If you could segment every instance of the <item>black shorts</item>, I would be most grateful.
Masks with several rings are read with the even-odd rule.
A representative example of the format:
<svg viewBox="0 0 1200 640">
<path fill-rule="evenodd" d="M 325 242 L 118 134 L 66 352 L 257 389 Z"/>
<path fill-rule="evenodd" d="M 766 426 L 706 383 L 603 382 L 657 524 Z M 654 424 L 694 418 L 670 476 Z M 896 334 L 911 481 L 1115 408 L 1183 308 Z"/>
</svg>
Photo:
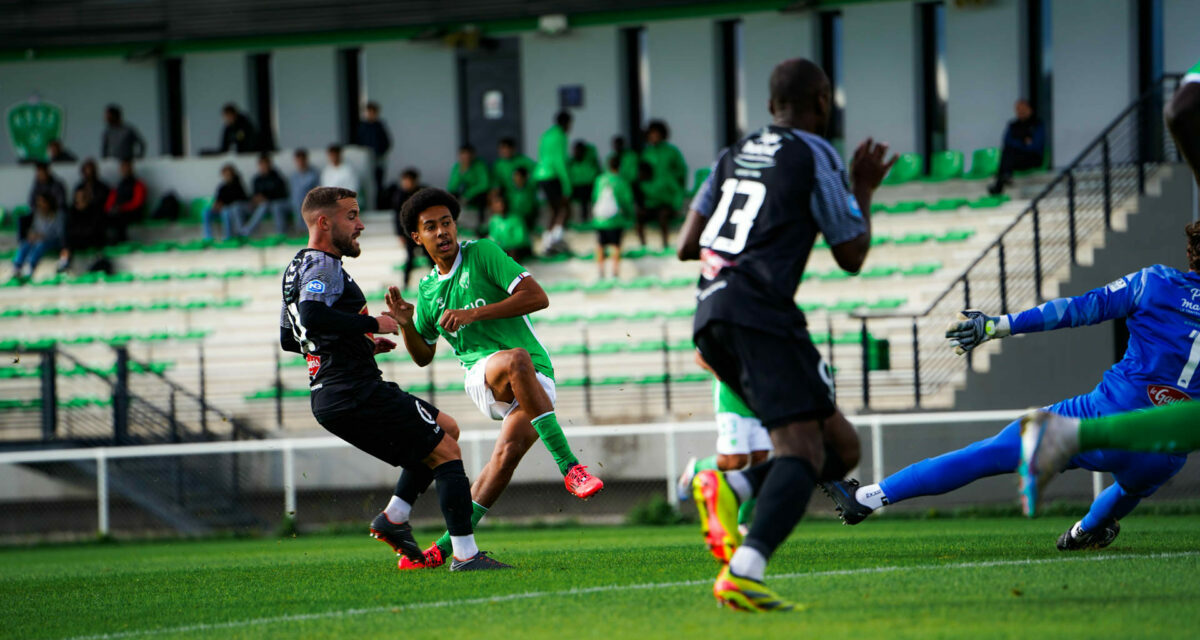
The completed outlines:
<svg viewBox="0 0 1200 640">
<path fill-rule="evenodd" d="M 395 383 L 378 380 L 364 383 L 356 388 L 356 403 L 338 403 L 339 410 L 325 414 L 315 413 L 316 419 L 326 430 L 367 453 L 394 466 L 406 467 L 420 464 L 440 443 L 446 433 L 435 423 L 440 411 L 430 404 L 402 390 Z"/>
<path fill-rule="evenodd" d="M 742 398 L 767 429 L 774 429 L 792 422 L 828 419 L 836 410 L 830 370 L 804 329 L 797 329 L 789 335 L 778 335 L 720 321 L 712 321 L 696 332 L 694 339 L 697 349 L 720 379 Z"/>
<path fill-rule="evenodd" d="M 557 179 L 539 181 L 538 185 L 549 204 L 553 206 L 563 200 L 564 194 L 561 181 Z"/>
<path fill-rule="evenodd" d="M 599 246 L 614 246 L 621 247 L 624 230 L 620 228 L 614 228 L 612 229 L 603 229 L 597 230 Z"/>
</svg>

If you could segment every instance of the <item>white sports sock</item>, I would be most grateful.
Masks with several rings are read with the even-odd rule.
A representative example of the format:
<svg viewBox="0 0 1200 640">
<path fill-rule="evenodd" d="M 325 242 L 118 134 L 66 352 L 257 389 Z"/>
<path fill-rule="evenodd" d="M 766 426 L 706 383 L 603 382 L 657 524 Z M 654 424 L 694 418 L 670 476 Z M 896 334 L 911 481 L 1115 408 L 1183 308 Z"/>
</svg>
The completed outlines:
<svg viewBox="0 0 1200 640">
<path fill-rule="evenodd" d="M 855 499 L 861 504 L 873 510 L 879 509 L 889 503 L 879 483 L 860 487 L 856 490 Z"/>
<path fill-rule="evenodd" d="M 455 559 L 462 561 L 468 560 L 478 555 L 479 551 L 472 533 L 465 536 L 450 536 L 452 547 L 452 552 Z"/>
<path fill-rule="evenodd" d="M 729 472 L 724 474 L 726 480 L 738 498 L 739 502 L 744 502 L 754 496 L 753 486 L 743 472 Z"/>
<path fill-rule="evenodd" d="M 761 582 L 764 580 L 765 569 L 767 562 L 766 558 L 757 550 L 743 545 L 736 550 L 730 562 L 730 571 L 740 577 L 747 578 Z"/>
<path fill-rule="evenodd" d="M 397 496 L 393 495 L 390 500 L 384 511 L 387 517 L 392 523 L 397 524 L 407 522 L 410 518 L 412 505 Z"/>
</svg>

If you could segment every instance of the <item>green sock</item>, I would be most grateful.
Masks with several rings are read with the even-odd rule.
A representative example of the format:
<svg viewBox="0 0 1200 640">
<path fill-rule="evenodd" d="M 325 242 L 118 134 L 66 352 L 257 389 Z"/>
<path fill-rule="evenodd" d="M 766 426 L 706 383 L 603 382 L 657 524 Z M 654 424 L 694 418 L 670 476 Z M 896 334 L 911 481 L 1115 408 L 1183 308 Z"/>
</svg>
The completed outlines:
<svg viewBox="0 0 1200 640">
<path fill-rule="evenodd" d="M 572 452 L 563 432 L 557 421 L 555 413 L 550 411 L 532 420 L 532 424 L 539 437 L 554 459 L 562 474 L 566 475 L 571 466 L 578 464 L 578 460 Z"/>
<path fill-rule="evenodd" d="M 1142 412 L 1133 412 L 1081 420 L 1078 433 L 1080 450 L 1113 449 L 1148 452 L 1187 453 L 1200 448 L 1200 402 L 1182 402 Z"/>
<path fill-rule="evenodd" d="M 751 498 L 740 505 L 738 513 L 738 525 L 749 525 L 753 517 L 753 510 L 756 503 L 756 498 Z"/>
<path fill-rule="evenodd" d="M 489 509 L 473 501 L 472 506 L 473 510 L 471 520 L 473 529 L 486 514 Z M 451 544 L 450 535 L 447 530 L 435 543 L 442 550 L 444 558 L 451 553 Z"/>
<path fill-rule="evenodd" d="M 693 469 L 693 473 L 697 473 L 704 470 L 718 470 L 717 462 L 717 458 L 716 454 L 711 456 L 697 460 Z"/>
</svg>

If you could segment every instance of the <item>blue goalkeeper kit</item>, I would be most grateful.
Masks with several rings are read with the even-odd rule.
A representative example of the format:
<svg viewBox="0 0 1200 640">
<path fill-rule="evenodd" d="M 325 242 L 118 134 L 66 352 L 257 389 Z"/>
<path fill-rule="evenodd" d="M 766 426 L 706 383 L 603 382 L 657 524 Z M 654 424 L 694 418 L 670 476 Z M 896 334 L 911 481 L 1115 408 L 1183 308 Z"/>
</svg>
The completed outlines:
<svg viewBox="0 0 1200 640">
<path fill-rule="evenodd" d="M 1200 358 L 1200 275 L 1156 264 L 1077 297 L 1055 299 L 1007 318 L 1013 335 L 1097 324 L 1112 319 L 1125 318 L 1130 337 L 1124 358 L 1105 372 L 1100 384 L 1089 393 L 1051 405 L 1048 410 L 1070 417 L 1090 418 L 1188 401 L 1200 394 L 1200 376 L 1195 375 Z M 879 484 L 890 503 L 918 496 L 944 493 L 983 477 L 1016 471 L 1020 454 L 1020 423 L 1016 420 L 995 436 L 943 455 L 917 462 L 885 479 Z M 1187 456 L 1109 451 L 1095 451 L 1073 457 L 1071 467 L 1112 473 L 1116 482 L 1097 498 L 1081 525 L 1090 532 L 1121 518 L 1182 468 Z"/>
</svg>

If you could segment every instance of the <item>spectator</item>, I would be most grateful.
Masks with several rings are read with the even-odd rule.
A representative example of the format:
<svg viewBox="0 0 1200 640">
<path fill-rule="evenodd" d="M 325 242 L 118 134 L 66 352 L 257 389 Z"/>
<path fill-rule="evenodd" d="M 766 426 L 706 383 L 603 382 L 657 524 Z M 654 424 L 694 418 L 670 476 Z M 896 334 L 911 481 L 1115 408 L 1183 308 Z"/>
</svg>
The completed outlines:
<svg viewBox="0 0 1200 640">
<path fill-rule="evenodd" d="M 1013 172 L 1041 167 L 1044 161 L 1045 143 L 1045 128 L 1041 120 L 1036 116 L 1030 103 L 1023 98 L 1015 102 L 1015 113 L 1017 117 L 1009 122 L 1005 129 L 999 167 L 995 180 L 988 188 L 988 192 L 993 195 L 999 195 L 1012 181 Z"/>
<path fill-rule="evenodd" d="M 36 162 L 35 167 L 35 179 L 29 195 L 28 202 L 31 212 L 36 209 L 36 198 L 41 195 L 47 196 L 55 210 L 64 210 L 67 204 L 65 193 L 65 185 L 51 170 L 49 164 L 45 162 Z"/>
<path fill-rule="evenodd" d="M 520 263 L 531 254 L 531 244 L 529 234 L 523 218 L 507 210 L 507 202 L 498 188 L 490 191 L 487 197 L 490 214 L 488 221 L 488 236 L 492 240 L 512 258 Z"/>
<path fill-rule="evenodd" d="M 403 205 L 410 197 L 423 187 L 420 183 L 419 173 L 415 168 L 409 167 L 402 172 L 398 181 L 389 188 L 387 194 L 389 206 L 393 212 L 394 231 L 406 249 L 406 260 L 404 268 L 404 288 L 408 288 L 412 271 L 419 256 L 428 256 L 423 247 L 405 230 L 400 212 Z"/>
<path fill-rule="evenodd" d="M 572 117 L 569 112 L 561 111 L 555 116 L 555 124 L 545 131 L 539 140 L 537 164 L 533 174 L 534 179 L 543 193 L 551 209 L 551 217 L 549 227 L 542 238 L 543 252 L 552 253 L 566 250 L 566 245 L 563 239 L 563 228 L 569 214 L 567 196 L 570 192 L 570 178 L 567 170 L 568 154 L 567 138 L 572 124 Z"/>
<path fill-rule="evenodd" d="M 65 216 L 49 195 L 42 193 L 35 196 L 31 225 L 24 238 L 20 241 L 17 252 L 13 260 L 14 278 L 28 279 L 32 276 L 37 264 L 46 253 L 61 250 L 63 245 L 64 225 Z"/>
<path fill-rule="evenodd" d="M 606 247 L 612 247 L 612 278 L 618 278 L 623 232 L 631 226 L 635 218 L 635 207 L 632 187 L 620 174 L 622 159 L 619 154 L 611 154 L 608 159 L 608 171 L 601 175 L 596 179 L 591 200 L 592 204 L 593 227 L 598 231 L 598 248 L 597 255 L 600 279 L 604 278 L 604 263 L 606 259 Z"/>
<path fill-rule="evenodd" d="M 583 141 L 576 141 L 573 146 L 571 158 L 568 163 L 568 172 L 572 186 L 571 199 L 579 205 L 581 213 L 581 220 L 586 222 L 590 217 L 592 194 L 594 182 L 601 172 L 595 147 Z"/>
<path fill-rule="evenodd" d="M 387 206 L 384 199 L 384 177 L 387 165 L 387 157 L 392 145 L 392 141 L 386 126 L 379 118 L 380 109 L 377 102 L 368 102 L 365 107 L 363 119 L 359 123 L 355 140 L 356 144 L 370 148 L 374 153 L 374 169 L 373 174 L 377 197 L 377 208 L 383 209 Z"/>
<path fill-rule="evenodd" d="M 498 146 L 498 159 L 492 164 L 492 186 L 503 190 L 506 195 L 509 190 L 513 188 L 513 172 L 518 167 L 524 167 L 528 172 L 533 170 L 536 163 L 525 155 L 517 153 L 515 140 L 509 136 L 500 140 Z"/>
<path fill-rule="evenodd" d="M 642 245 L 646 246 L 645 227 L 647 222 L 657 220 L 661 231 L 664 248 L 668 246 L 669 221 L 681 209 L 686 188 L 687 167 L 681 152 L 669 142 L 669 130 L 666 123 L 660 120 L 652 120 L 646 129 L 646 146 L 643 150 L 641 160 L 650 166 L 650 175 L 648 180 L 641 183 L 645 203 L 637 222 L 637 234 Z"/>
<path fill-rule="evenodd" d="M 606 159 L 606 167 L 613 156 L 618 157 L 620 165 L 619 174 L 629 185 L 633 185 L 637 182 L 638 176 L 638 154 L 634 151 L 626 148 L 625 140 L 623 136 L 617 135 L 612 138 L 612 151 Z"/>
<path fill-rule="evenodd" d="M 132 160 L 123 160 L 120 164 L 120 172 L 121 178 L 114 189 L 110 190 L 105 203 L 105 209 L 107 216 L 106 228 L 113 241 L 120 242 L 127 240 L 127 230 L 130 223 L 141 219 L 146 201 L 146 185 L 134 175 Z"/>
<path fill-rule="evenodd" d="M 220 171 L 221 181 L 216 191 L 213 204 L 203 213 L 204 238 L 211 241 L 213 237 L 212 230 L 212 218 L 218 214 L 221 219 L 224 235 L 224 240 L 230 240 L 236 230 L 240 233 L 242 226 L 242 221 L 248 213 L 248 198 L 240 176 L 233 164 L 225 164 Z"/>
<path fill-rule="evenodd" d="M 239 111 L 234 103 L 227 103 L 222 109 L 222 117 L 224 124 L 222 135 L 221 145 L 217 152 L 224 153 L 232 150 L 237 153 L 255 152 L 260 150 L 258 134 L 253 124 L 247 116 Z"/>
<path fill-rule="evenodd" d="M 248 236 L 252 234 L 268 212 L 273 216 L 277 233 L 286 234 L 289 228 L 295 225 L 291 219 L 295 214 L 290 205 L 288 183 L 272 164 L 270 152 L 262 152 L 258 159 L 258 171 L 252 181 L 252 192 L 250 202 L 253 212 L 249 221 L 242 229 L 240 235 Z"/>
<path fill-rule="evenodd" d="M 101 150 L 100 154 L 101 158 L 114 158 L 122 161 L 142 157 L 145 152 L 145 143 L 139 132 L 131 126 L 124 123 L 121 109 L 118 105 L 110 104 L 105 111 L 106 128 L 102 136 Z"/>
<path fill-rule="evenodd" d="M 460 147 L 458 153 L 458 160 L 452 167 L 447 189 L 451 193 L 458 197 L 464 208 L 473 207 L 478 213 L 477 231 L 483 236 L 485 230 L 485 211 L 488 207 L 488 193 L 490 186 L 490 178 L 488 169 L 483 161 L 477 161 L 474 146 L 467 144 Z"/>
<path fill-rule="evenodd" d="M 321 173 L 320 180 L 320 186 L 339 187 L 354 191 L 359 191 L 359 178 L 352 168 L 342 162 L 342 147 L 338 145 L 330 145 L 327 150 L 328 163 Z"/>
<path fill-rule="evenodd" d="M 294 152 L 295 172 L 290 178 L 290 202 L 293 215 L 298 215 L 302 208 L 303 201 L 308 192 L 320 185 L 320 174 L 309 164 L 307 149 L 299 148 Z M 303 227 L 302 221 L 299 227 Z"/>
<path fill-rule="evenodd" d="M 518 166 L 513 170 L 511 179 L 512 187 L 505 192 L 509 212 L 520 217 L 524 222 L 527 229 L 532 231 L 535 225 L 538 212 L 537 190 L 530 181 L 530 172 L 526 167 Z"/>
<path fill-rule="evenodd" d="M 56 139 L 49 142 L 47 146 L 47 162 L 51 163 L 66 162 L 73 162 L 77 161 L 77 156 L 65 148 L 60 140 Z"/>
<path fill-rule="evenodd" d="M 67 213 L 64 243 L 68 252 L 66 264 L 59 264 L 65 269 L 74 253 L 81 250 L 102 247 L 105 243 L 105 205 L 110 189 L 104 182 L 99 179 L 95 161 L 89 158 L 80 165 L 81 180 L 74 189 L 72 206 Z"/>
</svg>

